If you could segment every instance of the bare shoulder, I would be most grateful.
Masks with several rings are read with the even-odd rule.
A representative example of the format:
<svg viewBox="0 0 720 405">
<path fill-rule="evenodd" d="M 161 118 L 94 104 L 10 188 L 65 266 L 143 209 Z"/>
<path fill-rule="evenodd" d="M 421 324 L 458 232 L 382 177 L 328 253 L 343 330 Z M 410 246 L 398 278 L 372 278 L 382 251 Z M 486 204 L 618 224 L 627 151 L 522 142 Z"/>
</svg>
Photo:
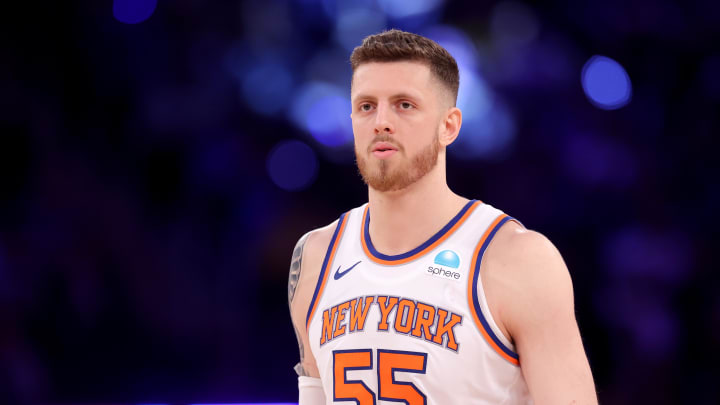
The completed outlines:
<svg viewBox="0 0 720 405">
<path fill-rule="evenodd" d="M 318 265 L 313 267 L 313 271 L 319 274 L 321 265 L 333 235 L 338 223 L 338 220 L 336 220 L 329 225 L 310 231 L 308 234 L 308 240 L 306 246 L 307 251 L 306 256 L 307 260 Z"/>
<path fill-rule="evenodd" d="M 559 251 L 548 238 L 538 232 L 526 229 L 518 223 L 511 221 L 500 228 L 489 246 L 483 261 L 483 280 L 489 305 L 494 316 L 500 327 L 514 341 L 516 337 L 513 332 L 518 330 L 517 324 L 529 322 L 541 322 L 547 317 L 557 315 L 557 311 L 573 313 L 573 300 L 572 283 L 569 272 Z"/>
<path fill-rule="evenodd" d="M 306 318 L 312 298 L 315 286 L 319 277 L 325 252 L 331 240 L 337 221 L 330 225 L 310 231 L 301 237 L 293 250 L 292 259 L 290 267 L 288 286 L 288 301 L 292 321 L 299 347 L 300 361 L 294 368 L 298 375 L 305 376 L 319 377 L 319 372 L 309 345 L 308 335 L 305 325 Z"/>
<path fill-rule="evenodd" d="M 490 311 L 501 330 L 512 341 L 519 356 L 521 368 L 531 394 L 536 403 L 572 403 L 597 404 L 592 374 L 583 347 L 575 315 L 572 283 L 569 272 L 557 248 L 542 234 L 526 229 L 514 222 L 508 222 L 500 229 L 486 252 L 489 256 L 483 282 Z"/>
<path fill-rule="evenodd" d="M 508 273 L 508 277 L 517 276 L 524 278 L 537 273 L 547 276 L 547 271 L 567 272 L 561 256 L 558 250 L 549 239 L 540 233 L 526 228 L 514 221 L 510 221 L 500 228 L 487 251 L 488 260 Z M 554 266 L 548 269 L 547 264 L 563 264 L 561 270 Z"/>
<path fill-rule="evenodd" d="M 319 277 L 320 269 L 327 248 L 331 240 L 333 233 L 338 221 L 337 220 L 326 226 L 312 230 L 303 235 L 298 241 L 293 250 L 288 287 L 288 299 L 289 303 L 293 303 L 299 288 L 307 288 L 308 282 L 300 282 L 315 280 Z M 307 294 L 300 294 L 303 296 Z"/>
</svg>

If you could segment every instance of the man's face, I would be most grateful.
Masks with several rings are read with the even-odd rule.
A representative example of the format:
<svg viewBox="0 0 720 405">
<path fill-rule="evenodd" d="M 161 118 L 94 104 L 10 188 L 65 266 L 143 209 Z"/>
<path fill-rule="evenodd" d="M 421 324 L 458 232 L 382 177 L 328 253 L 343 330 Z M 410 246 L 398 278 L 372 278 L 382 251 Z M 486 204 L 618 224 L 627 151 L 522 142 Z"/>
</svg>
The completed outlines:
<svg viewBox="0 0 720 405">
<path fill-rule="evenodd" d="M 401 190 L 419 180 L 435 167 L 441 147 L 438 138 L 440 121 L 446 109 L 443 86 L 433 77 L 427 65 L 416 62 L 405 61 L 401 62 L 368 63 L 359 66 L 354 73 L 351 95 L 352 109 L 352 120 L 357 164 L 363 179 L 369 186 L 379 191 Z"/>
</svg>

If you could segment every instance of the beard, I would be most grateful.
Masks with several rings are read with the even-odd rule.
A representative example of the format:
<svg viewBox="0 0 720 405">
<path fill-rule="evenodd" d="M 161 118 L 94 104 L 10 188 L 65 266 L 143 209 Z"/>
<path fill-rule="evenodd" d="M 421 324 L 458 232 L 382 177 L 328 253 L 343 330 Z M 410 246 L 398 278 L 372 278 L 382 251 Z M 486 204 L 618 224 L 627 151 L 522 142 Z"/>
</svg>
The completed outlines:
<svg viewBox="0 0 720 405">
<path fill-rule="evenodd" d="M 355 148 L 356 160 L 360 174 L 365 184 L 374 189 L 382 192 L 402 190 L 421 179 L 436 166 L 441 146 L 436 135 L 432 142 L 410 159 L 393 162 L 386 160 L 367 158 Z M 391 142 L 391 138 L 386 135 L 376 137 L 371 144 L 378 142 Z M 400 145 L 396 145 L 398 148 L 396 160 L 404 155 L 404 148 Z M 371 146 L 367 150 L 367 155 L 371 155 Z"/>
</svg>

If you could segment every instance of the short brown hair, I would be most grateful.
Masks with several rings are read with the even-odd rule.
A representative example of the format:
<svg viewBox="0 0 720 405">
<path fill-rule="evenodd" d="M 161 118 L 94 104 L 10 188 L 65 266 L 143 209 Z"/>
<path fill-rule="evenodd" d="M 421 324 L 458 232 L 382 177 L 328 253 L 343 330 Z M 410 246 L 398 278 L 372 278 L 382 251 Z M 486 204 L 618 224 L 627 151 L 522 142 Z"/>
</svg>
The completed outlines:
<svg viewBox="0 0 720 405">
<path fill-rule="evenodd" d="M 448 51 L 431 39 L 415 34 L 394 29 L 365 37 L 360 46 L 356 47 L 350 56 L 350 60 L 353 72 L 363 63 L 376 62 L 415 61 L 426 63 L 431 71 L 450 92 L 454 103 L 456 103 L 459 85 L 459 71 L 456 61 Z"/>
</svg>

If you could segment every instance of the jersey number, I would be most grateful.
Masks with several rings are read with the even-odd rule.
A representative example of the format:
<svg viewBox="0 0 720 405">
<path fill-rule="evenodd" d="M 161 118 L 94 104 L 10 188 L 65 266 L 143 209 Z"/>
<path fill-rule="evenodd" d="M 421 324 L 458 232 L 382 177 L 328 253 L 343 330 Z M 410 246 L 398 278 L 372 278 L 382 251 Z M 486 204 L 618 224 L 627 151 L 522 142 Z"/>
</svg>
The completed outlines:
<svg viewBox="0 0 720 405">
<path fill-rule="evenodd" d="M 395 380 L 395 372 L 404 372 L 426 374 L 427 353 L 377 349 L 378 399 L 388 401 L 403 402 L 408 405 L 427 405 L 427 397 L 412 383 Z M 376 405 L 376 395 L 360 380 L 347 380 L 347 370 L 368 370 L 373 368 L 373 360 L 372 349 L 359 349 L 357 350 L 341 350 L 333 351 L 333 382 L 334 401 L 353 401 L 359 405 Z"/>
</svg>

